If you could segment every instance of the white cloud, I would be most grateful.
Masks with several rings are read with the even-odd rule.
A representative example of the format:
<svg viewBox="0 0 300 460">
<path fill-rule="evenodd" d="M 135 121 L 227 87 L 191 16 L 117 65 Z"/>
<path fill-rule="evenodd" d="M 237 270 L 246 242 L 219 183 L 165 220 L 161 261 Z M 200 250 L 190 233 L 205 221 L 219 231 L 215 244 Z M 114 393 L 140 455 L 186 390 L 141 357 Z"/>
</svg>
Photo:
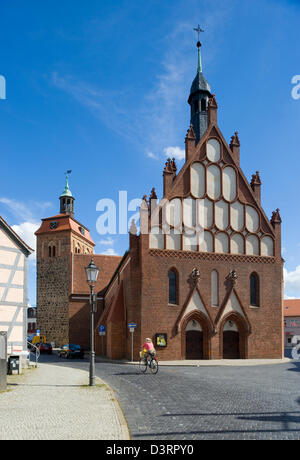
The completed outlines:
<svg viewBox="0 0 300 460">
<path fill-rule="evenodd" d="M 173 147 L 172 148 L 171 146 L 164 149 L 164 153 L 167 158 L 174 158 L 179 161 L 181 161 L 185 159 L 185 150 L 177 146 Z"/>
<path fill-rule="evenodd" d="M 113 248 L 111 248 L 107 249 L 104 253 L 103 251 L 101 254 L 102 255 L 117 256 L 118 255 Z"/>
<path fill-rule="evenodd" d="M 35 251 L 36 251 L 36 237 L 34 234 L 38 229 L 40 226 L 40 224 L 36 222 L 24 222 L 18 225 L 13 225 L 12 228 L 17 235 L 30 247 Z M 36 257 L 34 252 L 31 257 L 34 258 Z"/>
<path fill-rule="evenodd" d="M 285 293 L 286 297 L 289 297 L 300 298 L 300 265 L 293 271 L 288 272 L 288 270 L 284 268 L 284 273 Z"/>
<path fill-rule="evenodd" d="M 146 156 L 149 158 L 157 160 L 158 158 L 159 157 L 152 152 L 148 151 L 147 153 L 146 151 Z"/>
<path fill-rule="evenodd" d="M 114 244 L 114 242 L 112 238 L 108 238 L 106 239 L 100 240 L 98 244 L 100 245 L 109 246 L 113 246 Z"/>
</svg>

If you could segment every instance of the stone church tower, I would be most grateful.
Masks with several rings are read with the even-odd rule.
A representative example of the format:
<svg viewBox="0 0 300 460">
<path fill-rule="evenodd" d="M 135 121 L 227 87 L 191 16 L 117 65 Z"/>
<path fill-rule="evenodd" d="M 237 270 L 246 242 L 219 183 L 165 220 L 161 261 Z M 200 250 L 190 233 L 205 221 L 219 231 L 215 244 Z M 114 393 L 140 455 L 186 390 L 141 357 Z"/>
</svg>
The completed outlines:
<svg viewBox="0 0 300 460">
<path fill-rule="evenodd" d="M 65 188 L 60 198 L 60 214 L 43 219 L 41 226 L 36 233 L 37 239 L 37 315 L 38 327 L 41 331 L 41 335 L 46 336 L 47 341 L 54 342 L 61 345 L 69 342 L 69 313 L 70 295 L 72 287 L 72 277 L 73 275 L 72 264 L 75 254 L 83 254 L 90 255 L 94 254 L 94 248 L 95 244 L 91 238 L 88 229 L 74 218 L 74 205 L 75 199 L 70 190 L 67 175 Z"/>
</svg>

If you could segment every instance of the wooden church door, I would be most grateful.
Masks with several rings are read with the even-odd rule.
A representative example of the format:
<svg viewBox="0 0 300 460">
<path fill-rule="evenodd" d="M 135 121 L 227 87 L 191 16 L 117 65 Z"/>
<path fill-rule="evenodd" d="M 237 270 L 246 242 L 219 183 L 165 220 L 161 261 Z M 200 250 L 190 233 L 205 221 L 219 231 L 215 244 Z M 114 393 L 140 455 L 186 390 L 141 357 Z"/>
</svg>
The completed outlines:
<svg viewBox="0 0 300 460">
<path fill-rule="evenodd" d="M 190 331 L 186 331 L 186 359 L 188 360 L 192 360 L 203 359 L 203 332 L 198 330 L 194 331 L 188 330 Z"/>
<path fill-rule="evenodd" d="M 223 359 L 240 359 L 239 342 L 239 332 L 235 331 L 224 331 L 223 334 Z"/>
</svg>

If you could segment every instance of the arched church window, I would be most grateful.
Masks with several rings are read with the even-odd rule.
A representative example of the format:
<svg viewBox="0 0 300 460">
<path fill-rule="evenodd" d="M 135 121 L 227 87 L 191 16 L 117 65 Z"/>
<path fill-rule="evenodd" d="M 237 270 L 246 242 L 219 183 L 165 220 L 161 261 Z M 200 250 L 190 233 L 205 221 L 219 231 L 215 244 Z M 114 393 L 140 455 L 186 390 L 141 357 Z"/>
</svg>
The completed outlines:
<svg viewBox="0 0 300 460">
<path fill-rule="evenodd" d="M 256 273 L 252 273 L 250 277 L 250 305 L 252 306 L 259 307 L 259 279 L 257 274 Z"/>
<path fill-rule="evenodd" d="M 178 303 L 178 285 L 177 274 L 175 270 L 173 269 L 171 270 L 170 270 L 168 275 L 169 281 L 169 304 L 172 304 L 177 305 Z"/>
<path fill-rule="evenodd" d="M 201 101 L 201 111 L 206 111 L 206 101 L 207 100 L 203 99 Z"/>
<path fill-rule="evenodd" d="M 198 113 L 199 111 L 199 102 L 197 101 L 195 101 L 194 106 L 195 113 Z"/>
<path fill-rule="evenodd" d="M 48 249 L 48 254 L 51 259 L 52 256 L 52 248 L 50 245 Z"/>
</svg>

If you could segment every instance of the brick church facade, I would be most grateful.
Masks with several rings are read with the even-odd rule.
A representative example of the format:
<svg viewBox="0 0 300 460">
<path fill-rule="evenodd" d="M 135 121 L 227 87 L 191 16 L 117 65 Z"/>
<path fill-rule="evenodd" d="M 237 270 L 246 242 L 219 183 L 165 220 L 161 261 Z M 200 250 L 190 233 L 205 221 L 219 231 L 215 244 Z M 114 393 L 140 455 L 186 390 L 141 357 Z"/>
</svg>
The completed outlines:
<svg viewBox="0 0 300 460">
<path fill-rule="evenodd" d="M 283 354 L 283 260 L 281 254 L 281 217 L 277 209 L 269 220 L 261 206 L 261 178 L 257 171 L 249 183 L 240 167 L 240 142 L 237 132 L 227 144 L 218 126 L 218 108 L 216 100 L 202 72 L 200 42 L 198 42 L 198 67 L 188 101 L 191 108 L 191 125 L 185 140 L 186 159 L 182 168 L 178 173 L 175 160 L 168 159 L 163 172 L 163 197 L 159 202 L 154 188 L 149 197 L 144 196 L 140 212 L 140 234 L 133 221 L 129 236 L 129 251 L 122 257 L 94 255 L 94 245 L 87 228 L 74 219 L 74 199 L 67 185 L 62 197 L 60 215 L 42 220 L 41 228 L 37 232 L 37 287 L 38 326 L 48 339 L 60 344 L 71 342 L 89 346 L 89 289 L 85 281 L 84 267 L 88 265 L 92 257 L 100 269 L 98 286 L 98 307 L 95 332 L 96 352 L 112 359 L 131 358 L 131 336 L 127 323 L 134 322 L 137 326 L 134 335 L 134 358 L 138 359 L 139 348 L 147 336 L 153 338 L 160 360 L 281 358 Z M 98 325 L 106 325 L 106 337 L 99 338 Z"/>
</svg>

